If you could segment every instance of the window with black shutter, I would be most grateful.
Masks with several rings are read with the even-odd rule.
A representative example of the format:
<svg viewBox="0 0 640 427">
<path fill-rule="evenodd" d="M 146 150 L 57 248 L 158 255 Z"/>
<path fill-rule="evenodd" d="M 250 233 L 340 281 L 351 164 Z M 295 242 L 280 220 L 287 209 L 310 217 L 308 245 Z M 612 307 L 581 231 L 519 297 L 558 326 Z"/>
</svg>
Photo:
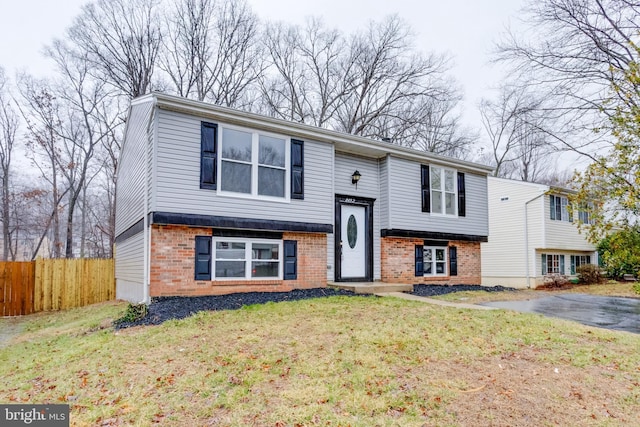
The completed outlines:
<svg viewBox="0 0 640 427">
<path fill-rule="evenodd" d="M 284 280 L 297 280 L 297 241 L 291 240 L 283 240 L 284 264 Z"/>
<path fill-rule="evenodd" d="M 212 258 L 211 254 L 212 248 L 212 236 L 195 236 L 195 280 L 211 280 L 211 266 Z"/>
<path fill-rule="evenodd" d="M 299 140 L 291 139 L 291 199 L 304 199 L 304 142 Z"/>
<path fill-rule="evenodd" d="M 216 189 L 217 179 L 217 125 L 212 123 L 202 122 L 201 125 L 201 173 L 200 188 L 207 189 Z"/>
</svg>

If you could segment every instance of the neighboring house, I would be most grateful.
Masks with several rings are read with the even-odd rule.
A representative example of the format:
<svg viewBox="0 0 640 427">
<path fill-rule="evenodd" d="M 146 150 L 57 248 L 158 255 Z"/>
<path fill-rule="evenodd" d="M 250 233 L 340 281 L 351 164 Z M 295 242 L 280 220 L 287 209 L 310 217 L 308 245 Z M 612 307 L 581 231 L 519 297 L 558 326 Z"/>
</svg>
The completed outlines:
<svg viewBox="0 0 640 427">
<path fill-rule="evenodd" d="M 452 283 L 480 284 L 481 276 L 480 243 L 488 238 L 487 178 L 491 168 L 370 139 L 161 94 L 150 94 L 132 101 L 118 171 L 115 259 L 118 298 L 148 302 L 152 296 L 220 294 L 249 291 L 278 291 L 326 286 L 328 282 Z"/>
<path fill-rule="evenodd" d="M 576 222 L 579 220 L 588 224 L 590 219 L 586 211 L 574 211 L 574 215 L 570 213 L 568 198 L 570 190 L 545 185 L 499 178 L 488 177 L 489 214 L 489 225 L 490 241 L 482 243 L 482 285 L 499 285 L 523 288 L 532 288 L 543 284 L 546 275 L 557 274 L 575 276 L 577 267 L 584 264 L 597 264 L 597 255 L 595 247 L 587 241 L 584 235 L 579 233 Z"/>
</svg>

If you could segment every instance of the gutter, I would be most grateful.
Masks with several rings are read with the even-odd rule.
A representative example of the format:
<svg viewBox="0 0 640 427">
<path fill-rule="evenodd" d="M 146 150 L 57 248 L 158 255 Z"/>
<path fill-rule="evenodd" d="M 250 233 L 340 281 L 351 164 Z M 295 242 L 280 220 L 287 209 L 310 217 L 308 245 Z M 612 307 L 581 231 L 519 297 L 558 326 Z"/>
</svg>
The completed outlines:
<svg viewBox="0 0 640 427">
<path fill-rule="evenodd" d="M 149 148 L 148 144 L 150 143 L 148 136 L 151 128 L 154 124 L 155 110 L 157 106 L 157 99 L 153 96 L 146 132 L 144 151 L 145 170 L 143 187 L 144 191 L 143 233 L 144 239 L 144 267 L 143 290 L 143 299 L 141 302 L 145 304 L 150 304 L 150 273 L 151 239 L 151 231 L 149 227 L 149 181 L 151 172 L 149 169 Z"/>
</svg>

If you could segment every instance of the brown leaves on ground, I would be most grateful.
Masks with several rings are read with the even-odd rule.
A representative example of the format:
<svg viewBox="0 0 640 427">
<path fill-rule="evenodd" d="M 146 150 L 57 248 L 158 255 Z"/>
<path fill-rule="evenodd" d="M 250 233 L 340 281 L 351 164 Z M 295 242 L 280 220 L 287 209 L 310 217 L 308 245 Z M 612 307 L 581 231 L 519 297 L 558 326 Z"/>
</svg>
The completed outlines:
<svg viewBox="0 0 640 427">
<path fill-rule="evenodd" d="M 447 412 L 453 416 L 451 421 L 457 425 L 468 426 L 482 425 L 531 427 L 545 425 L 572 425 L 578 419 L 584 427 L 586 420 L 593 420 L 592 425 L 603 425 L 607 420 L 615 425 L 636 425 L 640 420 L 640 414 L 629 407 L 623 407 L 617 404 L 625 395 L 633 398 L 634 389 L 637 397 L 638 389 L 631 379 L 617 374 L 614 366 L 580 368 L 567 365 L 558 366 L 540 362 L 539 357 L 533 349 L 524 348 L 520 351 L 475 361 L 466 364 L 448 364 L 449 372 L 438 372 L 438 375 L 447 376 L 470 385 L 471 390 L 458 390 L 458 396 L 447 405 Z"/>
</svg>

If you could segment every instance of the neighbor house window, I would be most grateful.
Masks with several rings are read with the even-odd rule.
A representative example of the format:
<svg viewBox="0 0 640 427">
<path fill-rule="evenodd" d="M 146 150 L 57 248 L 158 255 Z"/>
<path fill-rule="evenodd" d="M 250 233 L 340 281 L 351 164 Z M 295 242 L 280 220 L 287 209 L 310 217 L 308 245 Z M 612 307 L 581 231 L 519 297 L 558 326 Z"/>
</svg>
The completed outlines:
<svg viewBox="0 0 640 427">
<path fill-rule="evenodd" d="M 550 195 L 550 219 L 554 220 L 571 222 L 573 220 L 568 208 L 569 204 L 568 198 L 566 197 Z"/>
<path fill-rule="evenodd" d="M 571 255 L 570 260 L 570 274 L 575 275 L 578 267 L 585 265 L 591 264 L 591 256 L 589 255 Z"/>
<path fill-rule="evenodd" d="M 425 246 L 423 250 L 423 258 L 424 262 L 423 266 L 424 270 L 424 275 L 430 276 L 439 275 L 447 275 L 447 247 L 431 247 Z"/>
<path fill-rule="evenodd" d="M 214 252 L 214 266 L 213 270 L 215 279 L 282 279 L 282 242 L 277 240 L 251 240 L 222 238 L 213 242 Z"/>
<path fill-rule="evenodd" d="M 220 167 L 220 191 L 262 197 L 285 198 L 287 194 L 288 180 L 287 166 L 289 154 L 287 138 L 232 128 L 224 127 L 221 132 Z"/>
<path fill-rule="evenodd" d="M 456 200 L 457 202 L 457 176 L 456 171 L 440 167 L 430 166 L 430 180 L 431 212 L 437 214 L 456 215 L 457 211 Z"/>
<path fill-rule="evenodd" d="M 565 274 L 564 255 L 552 254 L 542 254 L 542 274 Z"/>
<path fill-rule="evenodd" d="M 590 211 L 591 213 L 592 206 L 589 204 L 585 204 L 581 205 L 578 211 L 578 218 L 581 223 L 586 224 L 593 224 Z"/>
</svg>

